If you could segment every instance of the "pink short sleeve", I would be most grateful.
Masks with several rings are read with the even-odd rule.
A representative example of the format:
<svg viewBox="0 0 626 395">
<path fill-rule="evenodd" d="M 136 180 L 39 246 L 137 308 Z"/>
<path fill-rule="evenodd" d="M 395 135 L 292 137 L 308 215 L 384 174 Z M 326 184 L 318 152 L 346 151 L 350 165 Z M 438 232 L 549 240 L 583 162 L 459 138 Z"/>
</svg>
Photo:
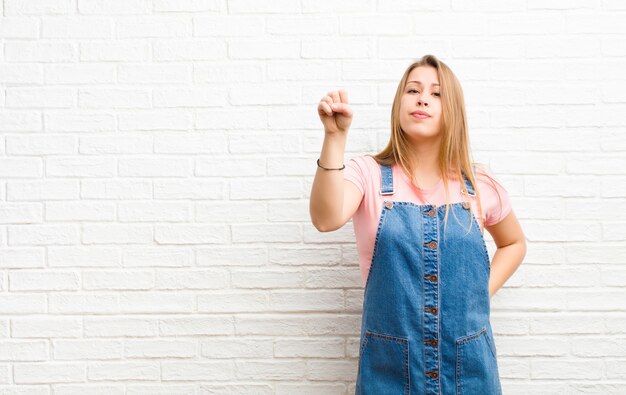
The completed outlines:
<svg viewBox="0 0 626 395">
<path fill-rule="evenodd" d="M 479 166 L 476 173 L 477 181 L 480 188 L 481 198 L 485 219 L 485 227 L 492 226 L 498 223 L 508 215 L 511 211 L 512 207 L 509 195 L 507 191 L 490 170 L 484 166 Z"/>
<path fill-rule="evenodd" d="M 365 162 L 363 157 L 357 157 L 349 160 L 344 170 L 344 179 L 348 180 L 352 182 L 358 187 L 361 192 L 362 197 L 364 195 L 369 177 L 369 170 Z"/>
</svg>

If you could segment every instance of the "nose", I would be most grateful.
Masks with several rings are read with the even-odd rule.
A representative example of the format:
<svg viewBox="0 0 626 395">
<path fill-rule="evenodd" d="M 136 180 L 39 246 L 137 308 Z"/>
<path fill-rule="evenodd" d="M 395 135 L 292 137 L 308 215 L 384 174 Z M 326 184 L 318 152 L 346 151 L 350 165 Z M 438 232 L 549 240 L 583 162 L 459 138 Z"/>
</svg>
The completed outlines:
<svg viewBox="0 0 626 395">
<path fill-rule="evenodd" d="M 422 95 L 421 94 L 418 98 L 418 105 L 422 106 L 420 105 L 428 106 L 428 103 Z"/>
</svg>

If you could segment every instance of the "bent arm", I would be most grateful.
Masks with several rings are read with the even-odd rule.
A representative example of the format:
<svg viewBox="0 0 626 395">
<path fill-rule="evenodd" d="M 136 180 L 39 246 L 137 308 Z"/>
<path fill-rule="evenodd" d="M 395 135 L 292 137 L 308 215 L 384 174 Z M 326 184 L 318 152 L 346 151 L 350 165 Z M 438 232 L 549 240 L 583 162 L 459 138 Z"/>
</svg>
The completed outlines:
<svg viewBox="0 0 626 395">
<path fill-rule="evenodd" d="M 512 210 L 503 220 L 492 226 L 484 228 L 492 235 L 497 248 L 491 263 L 491 270 L 489 284 L 489 292 L 491 298 L 497 291 L 513 274 L 521 264 L 526 253 L 526 242 L 524 233 L 515 214 Z"/>
<path fill-rule="evenodd" d="M 358 187 L 350 181 L 344 179 L 343 170 L 326 170 L 318 167 L 312 186 L 309 209 L 312 222 L 316 229 L 322 232 L 334 231 L 342 227 L 355 213 L 361 201 L 362 195 Z M 330 168 L 342 168 L 346 137 L 334 137 L 326 135 L 319 160 L 322 166 Z"/>
</svg>

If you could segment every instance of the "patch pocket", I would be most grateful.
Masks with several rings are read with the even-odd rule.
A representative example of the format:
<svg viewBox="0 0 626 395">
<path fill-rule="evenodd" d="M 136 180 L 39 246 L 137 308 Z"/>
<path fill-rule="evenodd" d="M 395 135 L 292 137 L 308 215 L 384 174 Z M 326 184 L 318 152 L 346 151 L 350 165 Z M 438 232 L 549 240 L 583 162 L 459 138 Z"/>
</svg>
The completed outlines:
<svg viewBox="0 0 626 395">
<path fill-rule="evenodd" d="M 475 333 L 461 337 L 456 340 L 456 381 L 457 395 L 472 395 L 476 394 L 493 395 L 497 395 L 501 394 L 501 389 L 497 365 L 495 349 L 490 340 L 485 325 L 481 330 Z"/>
<path fill-rule="evenodd" d="M 409 395 L 409 351 L 407 338 L 392 336 L 366 331 L 360 350 L 359 369 L 359 382 L 357 386 L 360 395 Z"/>
</svg>

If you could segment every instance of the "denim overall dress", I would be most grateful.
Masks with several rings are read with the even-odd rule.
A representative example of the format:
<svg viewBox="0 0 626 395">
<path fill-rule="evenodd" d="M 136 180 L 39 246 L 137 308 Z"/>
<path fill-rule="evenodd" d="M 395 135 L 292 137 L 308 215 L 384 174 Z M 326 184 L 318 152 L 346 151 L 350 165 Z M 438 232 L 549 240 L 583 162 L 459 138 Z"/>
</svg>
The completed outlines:
<svg viewBox="0 0 626 395">
<path fill-rule="evenodd" d="M 490 308 L 489 286 L 490 261 L 483 235 L 467 201 L 450 204 L 445 234 L 443 224 L 445 206 L 421 205 L 413 202 L 384 200 L 376 235 L 373 256 L 365 287 L 356 390 L 356 395 L 500 395 L 502 391 L 498 370 L 496 349 L 490 324 Z M 393 175 L 391 166 L 382 165 L 381 195 L 393 195 Z M 474 188 L 464 175 L 467 196 L 476 198 Z"/>
</svg>

